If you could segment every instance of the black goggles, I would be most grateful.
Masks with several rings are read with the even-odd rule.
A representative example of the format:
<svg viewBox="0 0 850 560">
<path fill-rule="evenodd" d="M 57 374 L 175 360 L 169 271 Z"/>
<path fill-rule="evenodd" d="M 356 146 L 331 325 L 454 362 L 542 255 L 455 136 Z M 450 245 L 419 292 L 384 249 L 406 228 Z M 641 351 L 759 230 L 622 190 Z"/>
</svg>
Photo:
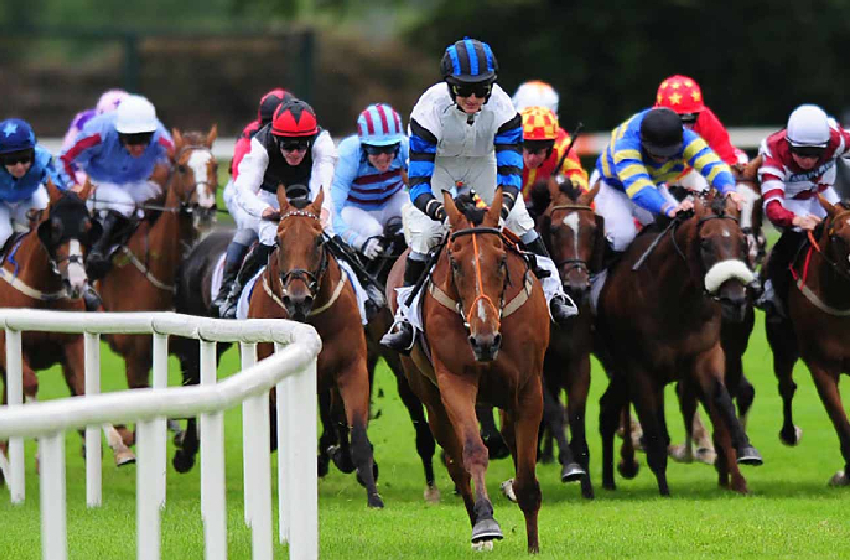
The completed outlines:
<svg viewBox="0 0 850 560">
<path fill-rule="evenodd" d="M 302 151 L 306 151 L 310 146 L 310 141 L 307 139 L 284 139 L 282 138 L 278 140 L 278 145 L 280 150 L 290 152 Z"/>
<path fill-rule="evenodd" d="M 394 144 L 379 146 L 373 145 L 363 144 L 363 148 L 368 155 L 396 154 L 399 149 L 399 143 Z"/>
<path fill-rule="evenodd" d="M 816 158 L 820 159 L 824 153 L 826 148 L 825 147 L 809 146 L 790 146 L 791 153 L 801 157 L 808 158 Z"/>
<path fill-rule="evenodd" d="M 699 115 L 698 113 L 684 113 L 679 115 L 683 124 L 695 124 L 698 119 Z"/>
<path fill-rule="evenodd" d="M 455 96 L 465 98 L 470 97 L 474 94 L 478 98 L 485 98 L 489 96 L 493 85 L 489 82 L 479 82 L 475 83 L 460 83 L 450 85 Z"/>
<path fill-rule="evenodd" d="M 553 149 L 555 140 L 525 140 L 523 144 L 523 149 L 532 155 L 536 155 L 548 152 L 548 151 Z"/>
<path fill-rule="evenodd" d="M 1 158 L 4 165 L 12 166 L 18 164 L 25 164 L 32 163 L 34 156 L 33 150 L 25 150 L 27 151 L 22 151 L 5 154 L 2 154 Z"/>
<path fill-rule="evenodd" d="M 140 133 L 119 133 L 119 139 L 123 145 L 132 145 L 136 146 L 141 145 L 149 145 L 153 136 L 153 132 L 142 132 Z"/>
</svg>

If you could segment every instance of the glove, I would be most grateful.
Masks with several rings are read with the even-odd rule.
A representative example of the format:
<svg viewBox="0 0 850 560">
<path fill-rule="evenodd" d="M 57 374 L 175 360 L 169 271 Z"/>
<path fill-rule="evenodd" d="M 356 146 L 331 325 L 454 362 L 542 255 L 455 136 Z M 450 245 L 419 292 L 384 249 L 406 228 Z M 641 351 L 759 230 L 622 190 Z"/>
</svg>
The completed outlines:
<svg viewBox="0 0 850 560">
<path fill-rule="evenodd" d="M 380 243 L 379 239 L 376 237 L 371 237 L 362 245 L 361 250 L 362 254 L 369 259 L 373 259 L 383 254 L 384 250 Z"/>
</svg>

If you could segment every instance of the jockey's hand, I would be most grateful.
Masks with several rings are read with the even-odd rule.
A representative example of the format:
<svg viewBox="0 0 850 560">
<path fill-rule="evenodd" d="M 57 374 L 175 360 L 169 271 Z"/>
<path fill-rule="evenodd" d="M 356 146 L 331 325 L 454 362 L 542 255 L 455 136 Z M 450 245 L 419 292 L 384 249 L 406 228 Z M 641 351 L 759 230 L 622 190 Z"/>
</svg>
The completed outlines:
<svg viewBox="0 0 850 560">
<path fill-rule="evenodd" d="M 667 216 L 671 218 L 675 217 L 679 212 L 684 212 L 692 210 L 694 207 L 693 199 L 687 198 L 681 202 L 677 205 L 671 208 L 667 212 Z"/>
<path fill-rule="evenodd" d="M 330 221 L 330 213 L 329 209 L 323 206 L 320 211 L 320 222 L 323 229 L 327 227 Z"/>
<path fill-rule="evenodd" d="M 804 216 L 795 215 L 792 221 L 792 225 L 801 229 L 805 231 L 810 231 L 814 230 L 817 225 L 821 222 L 821 218 L 812 215 Z"/>
<path fill-rule="evenodd" d="M 261 217 L 264 220 L 272 221 L 276 219 L 279 219 L 280 215 L 279 211 L 270 206 L 269 206 L 264 209 Z"/>
<path fill-rule="evenodd" d="M 731 191 L 727 193 L 726 197 L 735 202 L 739 212 L 743 210 L 743 197 L 736 191 Z"/>
<path fill-rule="evenodd" d="M 384 249 L 381 244 L 377 237 L 371 237 L 363 244 L 361 248 L 361 253 L 369 259 L 374 259 L 383 254 Z"/>
</svg>

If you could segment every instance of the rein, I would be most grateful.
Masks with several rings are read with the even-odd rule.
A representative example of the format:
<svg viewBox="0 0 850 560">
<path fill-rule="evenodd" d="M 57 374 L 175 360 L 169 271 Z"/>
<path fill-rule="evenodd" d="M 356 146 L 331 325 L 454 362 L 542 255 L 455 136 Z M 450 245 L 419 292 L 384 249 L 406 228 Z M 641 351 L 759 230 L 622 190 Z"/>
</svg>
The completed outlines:
<svg viewBox="0 0 850 560">
<path fill-rule="evenodd" d="M 850 275 L 841 269 L 838 264 L 829 258 L 822 250 L 821 246 L 814 237 L 812 231 L 808 231 L 807 235 L 809 243 L 809 247 L 806 254 L 801 275 L 793 267 L 793 265 L 789 266 L 793 278 L 797 287 L 811 304 L 826 314 L 834 316 L 850 316 L 850 309 L 838 309 L 828 305 L 820 298 L 816 292 L 807 285 L 808 274 L 812 255 L 816 251 L 822 260 L 829 265 L 832 270 L 841 278 L 850 282 Z M 827 237 L 831 236 L 831 228 L 824 227 L 824 233 Z M 835 218 L 830 221 L 830 226 L 839 219 Z"/>
</svg>

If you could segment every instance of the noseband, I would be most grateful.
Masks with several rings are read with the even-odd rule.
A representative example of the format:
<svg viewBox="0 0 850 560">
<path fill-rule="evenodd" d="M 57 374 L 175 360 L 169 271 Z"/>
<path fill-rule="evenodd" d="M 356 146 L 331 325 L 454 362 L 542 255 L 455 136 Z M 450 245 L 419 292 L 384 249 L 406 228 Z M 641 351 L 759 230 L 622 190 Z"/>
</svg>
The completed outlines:
<svg viewBox="0 0 850 560">
<path fill-rule="evenodd" d="M 472 239 L 476 274 L 476 296 L 469 307 L 467 315 L 463 315 L 463 299 L 458 289 L 458 304 L 460 313 L 463 318 L 467 333 L 471 330 L 470 323 L 474 307 L 479 300 L 486 302 L 495 311 L 497 318 L 497 331 L 501 328 L 502 309 L 504 308 L 504 297 L 508 281 L 508 276 L 506 272 L 500 296 L 500 303 L 498 308 L 489 297 L 484 293 L 481 266 L 478 255 L 477 234 L 497 234 L 504 245 L 505 241 L 500 229 L 491 227 L 472 227 L 453 232 L 449 239 L 453 241 L 460 236 L 471 235 Z M 452 255 L 451 249 L 447 252 L 451 267 L 452 275 L 452 280 L 456 287 L 455 271 L 458 266 Z M 507 270 L 506 257 L 500 265 Z"/>
<path fill-rule="evenodd" d="M 319 289 L 319 285 L 328 266 L 328 252 L 326 247 L 326 243 L 328 239 L 326 234 L 323 231 L 319 238 L 319 242 L 318 246 L 321 252 L 320 261 L 318 268 L 314 273 L 302 268 L 296 268 L 290 269 L 285 273 L 280 275 L 281 290 L 284 295 L 288 292 L 288 286 L 291 281 L 297 279 L 304 281 L 310 292 L 311 296 L 315 298 L 316 293 Z M 290 217 L 294 216 L 311 218 L 320 221 L 320 217 L 310 212 L 303 210 L 292 210 L 281 216 L 280 220 L 281 222 Z"/>
</svg>

